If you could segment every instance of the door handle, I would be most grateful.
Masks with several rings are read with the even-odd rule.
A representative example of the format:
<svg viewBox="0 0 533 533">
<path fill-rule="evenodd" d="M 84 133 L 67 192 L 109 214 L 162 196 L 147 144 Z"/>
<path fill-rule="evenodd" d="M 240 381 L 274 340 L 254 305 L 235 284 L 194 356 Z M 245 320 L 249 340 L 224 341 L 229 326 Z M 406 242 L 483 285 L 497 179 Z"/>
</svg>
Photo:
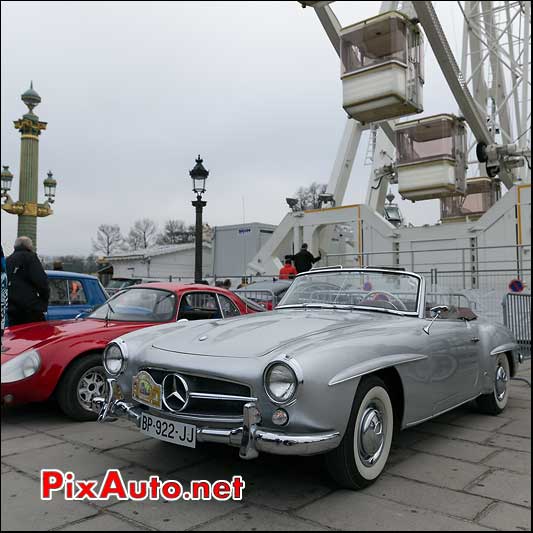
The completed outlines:
<svg viewBox="0 0 533 533">
<path fill-rule="evenodd" d="M 471 337 L 471 342 L 476 343 L 480 341 L 481 340 L 477 337 L 473 337 L 472 339 Z"/>
</svg>

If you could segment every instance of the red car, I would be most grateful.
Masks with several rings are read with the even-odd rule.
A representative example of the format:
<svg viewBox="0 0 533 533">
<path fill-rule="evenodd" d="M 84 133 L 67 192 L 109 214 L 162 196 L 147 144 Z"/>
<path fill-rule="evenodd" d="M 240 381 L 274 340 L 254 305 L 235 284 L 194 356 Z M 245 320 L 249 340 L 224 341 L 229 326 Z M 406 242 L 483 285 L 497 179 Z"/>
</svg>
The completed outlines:
<svg viewBox="0 0 533 533">
<path fill-rule="evenodd" d="M 1 358 L 1 392 L 2 404 L 13 405 L 43 401 L 55 396 L 63 412 L 74 419 L 85 420 L 95 419 L 96 415 L 89 409 L 91 398 L 95 395 L 102 396 L 105 386 L 105 372 L 100 359 L 104 348 L 112 339 L 141 328 L 186 319 L 191 320 L 224 318 L 256 312 L 257 306 L 250 306 L 233 293 L 225 289 L 203 285 L 187 285 L 171 283 L 148 283 L 134 286 L 117 293 L 106 303 L 84 318 L 28 324 L 7 328 L 2 339 Z"/>
</svg>

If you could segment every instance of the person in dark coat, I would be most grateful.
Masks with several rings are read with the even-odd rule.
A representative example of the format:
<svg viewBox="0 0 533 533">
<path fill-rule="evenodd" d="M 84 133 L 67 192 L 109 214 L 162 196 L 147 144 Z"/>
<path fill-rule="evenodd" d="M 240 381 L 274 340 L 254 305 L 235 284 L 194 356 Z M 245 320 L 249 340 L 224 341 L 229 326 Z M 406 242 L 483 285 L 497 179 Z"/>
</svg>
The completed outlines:
<svg viewBox="0 0 533 533">
<path fill-rule="evenodd" d="M 321 260 L 321 255 L 315 258 L 308 250 L 308 246 L 305 242 L 301 247 L 301 249 L 298 253 L 293 256 L 294 264 L 298 273 L 309 271 L 312 267 L 313 264 Z"/>
<path fill-rule="evenodd" d="M 44 321 L 50 294 L 48 278 L 37 256 L 33 251 L 33 243 L 29 237 L 20 237 L 15 240 L 14 253 L 7 258 L 8 294 L 8 317 L 10 326 L 34 322 Z"/>
<path fill-rule="evenodd" d="M 6 259 L 3 252 L 3 248 L 0 244 L 1 256 L 1 316 L 1 334 L 3 337 L 4 330 L 7 324 L 8 292 L 8 286 L 6 268 Z"/>
</svg>

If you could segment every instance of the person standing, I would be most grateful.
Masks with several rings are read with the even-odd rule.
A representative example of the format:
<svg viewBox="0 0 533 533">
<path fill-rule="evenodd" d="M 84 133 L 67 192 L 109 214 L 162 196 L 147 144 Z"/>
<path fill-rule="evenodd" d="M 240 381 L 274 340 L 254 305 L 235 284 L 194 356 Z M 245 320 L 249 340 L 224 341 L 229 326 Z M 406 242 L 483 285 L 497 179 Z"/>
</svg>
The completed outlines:
<svg viewBox="0 0 533 533">
<path fill-rule="evenodd" d="M 285 280 L 292 279 L 299 273 L 292 263 L 292 260 L 290 256 L 285 256 L 285 264 L 281 268 L 279 272 L 279 280 Z"/>
<path fill-rule="evenodd" d="M 33 251 L 33 243 L 29 237 L 20 237 L 15 240 L 14 251 L 7 259 L 8 295 L 8 318 L 10 326 L 34 322 L 45 321 L 44 313 L 47 311 L 50 292 L 48 278 L 37 256 Z"/>
<path fill-rule="evenodd" d="M 303 243 L 299 252 L 293 256 L 295 266 L 298 273 L 309 271 L 312 267 L 313 264 L 321 260 L 321 255 L 315 258 L 312 253 L 308 251 L 308 245 L 305 243 Z"/>
<path fill-rule="evenodd" d="M 1 336 L 3 336 L 6 325 L 7 319 L 8 297 L 8 285 L 6 267 L 6 260 L 3 252 L 3 248 L 0 244 L 1 258 Z"/>
</svg>

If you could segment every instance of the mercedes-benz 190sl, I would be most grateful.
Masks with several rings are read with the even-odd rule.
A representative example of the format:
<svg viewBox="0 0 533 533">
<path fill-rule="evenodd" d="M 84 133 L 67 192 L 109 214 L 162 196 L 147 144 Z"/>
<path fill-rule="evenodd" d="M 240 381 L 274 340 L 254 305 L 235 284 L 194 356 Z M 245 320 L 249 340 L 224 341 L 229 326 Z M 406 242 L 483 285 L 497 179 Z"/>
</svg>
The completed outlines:
<svg viewBox="0 0 533 533">
<path fill-rule="evenodd" d="M 469 308 L 434 305 L 426 295 L 424 278 L 414 273 L 381 269 L 317 269 L 298 276 L 275 311 L 221 320 L 207 320 L 160 326 L 129 334 L 110 342 L 103 355 L 103 363 L 109 376 L 106 396 L 92 401 L 101 421 L 125 415 L 149 436 L 191 448 L 202 442 L 214 442 L 239 447 L 242 459 L 253 459 L 261 452 L 288 455 L 325 454 L 326 464 L 334 479 L 343 487 L 359 489 L 375 481 L 386 464 L 395 430 L 409 428 L 474 399 L 482 412 L 498 415 L 507 405 L 510 381 L 521 358 L 511 331 L 502 326 L 484 321 Z"/>
</svg>

